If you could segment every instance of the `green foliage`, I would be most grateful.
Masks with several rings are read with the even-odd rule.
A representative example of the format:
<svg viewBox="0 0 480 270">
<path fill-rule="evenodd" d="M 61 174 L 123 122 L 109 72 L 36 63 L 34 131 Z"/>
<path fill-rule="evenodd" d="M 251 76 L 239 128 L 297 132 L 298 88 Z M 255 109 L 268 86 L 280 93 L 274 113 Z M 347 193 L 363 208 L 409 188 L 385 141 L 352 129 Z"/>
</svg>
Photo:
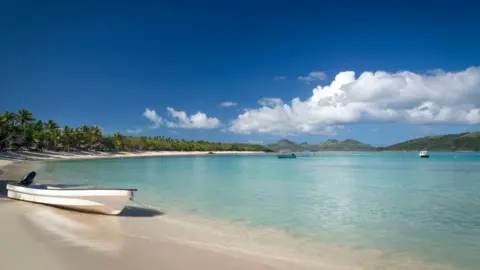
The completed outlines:
<svg viewBox="0 0 480 270">
<path fill-rule="evenodd" d="M 203 141 L 190 141 L 174 139 L 167 137 L 141 137 L 123 136 L 119 131 L 112 136 L 103 136 L 101 128 L 97 126 L 89 126 L 83 125 L 74 129 L 65 125 L 62 129 L 53 119 L 46 122 L 40 120 L 36 121 L 31 112 L 27 110 L 20 110 L 17 114 L 10 112 L 6 112 L 0 116 L 0 150 L 17 150 L 21 149 L 36 150 L 41 150 L 45 149 L 59 151 L 89 150 L 106 151 L 134 151 L 139 150 L 162 151 L 272 151 L 261 145 L 230 143 L 215 143 Z"/>
<path fill-rule="evenodd" d="M 280 151 L 283 150 L 297 152 L 306 151 L 310 151 L 314 152 L 319 151 L 374 151 L 376 147 L 366 144 L 362 143 L 358 141 L 349 139 L 342 141 L 331 139 L 319 144 L 310 144 L 304 143 L 298 144 L 288 140 L 284 139 L 275 144 L 268 145 L 269 148 L 276 151 Z"/>
<path fill-rule="evenodd" d="M 478 151 L 480 148 L 480 132 L 470 132 L 468 133 L 452 134 L 436 136 L 429 136 L 408 141 L 382 148 L 380 150 L 405 151 L 416 151 L 420 150 L 441 151 Z"/>
</svg>

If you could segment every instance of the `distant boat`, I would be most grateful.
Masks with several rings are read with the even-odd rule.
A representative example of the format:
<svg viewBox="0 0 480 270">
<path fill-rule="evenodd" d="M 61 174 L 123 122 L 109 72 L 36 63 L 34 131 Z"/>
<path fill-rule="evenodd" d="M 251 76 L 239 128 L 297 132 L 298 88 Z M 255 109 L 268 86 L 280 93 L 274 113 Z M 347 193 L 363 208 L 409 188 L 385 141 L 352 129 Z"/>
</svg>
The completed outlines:
<svg viewBox="0 0 480 270">
<path fill-rule="evenodd" d="M 428 151 L 420 151 L 419 153 L 419 157 L 422 158 L 429 158 L 430 155 L 429 155 Z"/>
<path fill-rule="evenodd" d="M 48 185 L 32 184 L 36 173 L 32 171 L 24 176 L 19 184 L 7 184 L 8 197 L 14 199 L 60 207 L 68 209 L 111 215 L 118 215 L 124 208 L 129 200 L 133 198 L 136 189 L 106 189 L 75 185 Z"/>
<path fill-rule="evenodd" d="M 286 154 L 278 154 L 277 157 L 282 159 L 287 158 L 296 158 L 296 155 L 294 153 L 288 154 L 284 153 Z"/>
</svg>

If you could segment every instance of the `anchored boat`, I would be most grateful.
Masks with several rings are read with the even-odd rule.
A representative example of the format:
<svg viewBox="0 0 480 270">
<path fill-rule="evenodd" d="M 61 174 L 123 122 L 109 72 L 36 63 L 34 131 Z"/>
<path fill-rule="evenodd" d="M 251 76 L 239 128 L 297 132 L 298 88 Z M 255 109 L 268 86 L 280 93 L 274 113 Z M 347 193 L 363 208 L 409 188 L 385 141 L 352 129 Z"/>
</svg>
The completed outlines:
<svg viewBox="0 0 480 270">
<path fill-rule="evenodd" d="M 32 184 L 36 174 L 33 170 L 32 172 L 26 174 L 18 184 L 7 184 L 8 197 L 14 199 L 60 207 L 74 210 L 111 215 L 118 215 L 124 208 L 129 200 L 134 198 L 134 193 L 138 189 L 119 189 L 97 188 L 79 185 L 50 185 Z"/>
<path fill-rule="evenodd" d="M 419 157 L 422 158 L 429 158 L 430 155 L 429 155 L 428 151 L 420 151 L 419 153 Z"/>
<path fill-rule="evenodd" d="M 285 158 L 296 158 L 296 155 L 293 153 L 289 154 L 278 154 L 277 157 L 282 159 Z"/>
</svg>

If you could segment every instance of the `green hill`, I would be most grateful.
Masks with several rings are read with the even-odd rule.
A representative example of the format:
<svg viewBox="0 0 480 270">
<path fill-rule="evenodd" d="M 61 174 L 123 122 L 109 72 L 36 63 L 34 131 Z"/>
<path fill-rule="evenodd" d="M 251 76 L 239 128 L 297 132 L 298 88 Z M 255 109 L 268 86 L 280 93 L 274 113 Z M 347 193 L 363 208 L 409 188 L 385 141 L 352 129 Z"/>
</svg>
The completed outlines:
<svg viewBox="0 0 480 270">
<path fill-rule="evenodd" d="M 312 144 L 304 143 L 298 144 L 289 140 L 283 139 L 276 143 L 268 145 L 267 147 L 275 151 L 291 151 L 295 152 L 310 151 L 314 152 L 319 151 L 374 151 L 375 147 L 360 142 L 355 140 L 349 139 L 342 141 L 330 139 L 322 143 L 316 144 Z"/>
<path fill-rule="evenodd" d="M 480 151 L 480 132 L 476 132 L 472 132 L 456 134 L 451 134 L 435 136 L 429 136 L 421 138 L 411 140 L 396 144 L 386 147 L 378 148 L 378 150 L 404 151 L 416 151 L 420 150 L 439 151 Z"/>
<path fill-rule="evenodd" d="M 266 146 L 273 151 L 281 151 L 281 150 L 297 152 L 308 151 L 316 152 L 317 151 L 418 151 L 422 150 L 437 151 L 480 151 L 480 131 L 475 132 L 469 132 L 465 133 L 423 137 L 384 147 L 375 147 L 355 140 L 349 139 L 343 141 L 332 139 L 330 139 L 322 143 L 314 144 L 303 143 L 299 144 L 285 139 L 281 140 L 277 143 Z"/>
</svg>

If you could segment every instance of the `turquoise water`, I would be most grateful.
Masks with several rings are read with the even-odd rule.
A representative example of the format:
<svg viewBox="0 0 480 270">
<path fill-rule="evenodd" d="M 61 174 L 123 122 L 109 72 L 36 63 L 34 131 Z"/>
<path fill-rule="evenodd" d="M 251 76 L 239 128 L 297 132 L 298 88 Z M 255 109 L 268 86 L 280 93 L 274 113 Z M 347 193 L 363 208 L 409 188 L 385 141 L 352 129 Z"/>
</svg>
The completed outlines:
<svg viewBox="0 0 480 270">
<path fill-rule="evenodd" d="M 135 195 L 138 201 L 155 205 L 168 212 L 183 211 L 203 217 L 260 227 L 267 227 L 284 231 L 295 237 L 326 243 L 351 246 L 360 249 L 375 249 L 393 253 L 400 253 L 431 262 L 453 265 L 458 269 L 480 269 L 480 167 L 480 155 L 472 153 L 433 153 L 430 159 L 419 159 L 416 153 L 321 153 L 314 156 L 294 159 L 278 159 L 274 156 L 226 156 L 138 158 L 49 162 L 39 174 L 43 177 L 66 183 L 87 183 L 110 187 L 136 187 L 140 191 Z"/>
</svg>

